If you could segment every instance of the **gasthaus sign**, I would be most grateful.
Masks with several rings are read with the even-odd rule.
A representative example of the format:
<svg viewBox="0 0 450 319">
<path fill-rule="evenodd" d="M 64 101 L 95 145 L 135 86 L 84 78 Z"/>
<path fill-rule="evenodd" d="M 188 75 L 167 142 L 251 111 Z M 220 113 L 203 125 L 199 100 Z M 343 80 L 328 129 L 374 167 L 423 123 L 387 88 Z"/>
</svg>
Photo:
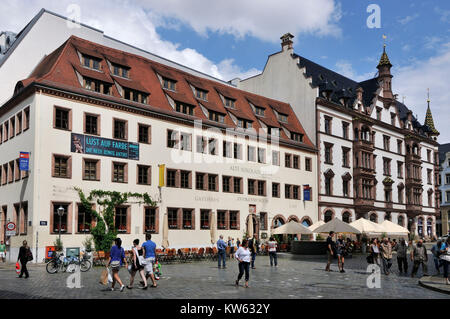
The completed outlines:
<svg viewBox="0 0 450 319">
<path fill-rule="evenodd" d="M 139 160 L 139 144 L 97 137 L 73 133 L 71 135 L 71 152 L 75 153 L 96 155 L 120 158 L 124 159 Z"/>
</svg>

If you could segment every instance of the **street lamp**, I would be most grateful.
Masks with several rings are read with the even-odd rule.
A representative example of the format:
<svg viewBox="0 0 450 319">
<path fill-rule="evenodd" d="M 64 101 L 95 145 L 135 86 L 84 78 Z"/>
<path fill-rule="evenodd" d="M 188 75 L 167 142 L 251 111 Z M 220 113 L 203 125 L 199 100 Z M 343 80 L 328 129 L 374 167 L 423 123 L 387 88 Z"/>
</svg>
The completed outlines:
<svg viewBox="0 0 450 319">
<path fill-rule="evenodd" d="M 59 242 L 61 242 L 61 219 L 64 214 L 64 209 L 61 205 L 57 210 L 57 211 L 59 218 Z"/>
</svg>

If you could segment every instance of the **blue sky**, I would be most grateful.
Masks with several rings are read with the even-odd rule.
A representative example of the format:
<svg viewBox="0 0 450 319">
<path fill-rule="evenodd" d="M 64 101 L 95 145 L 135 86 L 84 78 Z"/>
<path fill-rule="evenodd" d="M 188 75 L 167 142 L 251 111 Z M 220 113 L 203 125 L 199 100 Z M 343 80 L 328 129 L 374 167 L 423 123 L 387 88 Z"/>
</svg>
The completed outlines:
<svg viewBox="0 0 450 319">
<path fill-rule="evenodd" d="M 434 0 L 422 1 L 340 0 L 239 0 L 217 1 L 189 0 L 104 1 L 72 0 L 47 1 L 41 0 L 3 0 L 0 14 L 0 30 L 20 31 L 31 18 L 43 7 L 65 16 L 74 16 L 72 4 L 79 5 L 81 15 L 75 17 L 87 24 L 103 30 L 106 34 L 222 79 L 229 80 L 235 77 L 245 78 L 261 71 L 266 63 L 267 56 L 280 50 L 280 36 L 288 31 L 295 35 L 294 48 L 296 53 L 356 80 L 364 80 L 374 76 L 383 45 L 382 35 L 387 34 L 387 51 L 393 66 L 393 90 L 406 102 L 422 123 L 425 117 L 427 88 L 430 88 L 431 104 L 436 126 L 441 133 L 440 143 L 450 142 L 450 131 L 446 133 L 445 128 L 450 119 L 447 106 L 450 102 L 450 85 L 446 82 L 450 69 L 450 2 Z M 381 28 L 368 28 L 366 21 L 370 14 L 366 8 L 371 4 L 377 4 L 381 10 Z"/>
</svg>

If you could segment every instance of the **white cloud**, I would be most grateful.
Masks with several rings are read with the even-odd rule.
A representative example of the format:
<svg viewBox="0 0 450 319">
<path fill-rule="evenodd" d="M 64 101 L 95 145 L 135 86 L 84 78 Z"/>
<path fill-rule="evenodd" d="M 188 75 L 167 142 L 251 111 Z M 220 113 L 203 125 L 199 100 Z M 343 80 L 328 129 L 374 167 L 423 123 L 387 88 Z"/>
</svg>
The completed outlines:
<svg viewBox="0 0 450 319">
<path fill-rule="evenodd" d="M 450 113 L 448 109 L 448 104 L 450 100 L 450 94 L 449 85 L 446 80 L 450 71 L 450 46 L 444 45 L 436 56 L 422 61 L 417 61 L 410 65 L 401 67 L 393 71 L 393 90 L 401 96 L 406 96 L 405 103 L 414 113 L 418 115 L 418 120 L 422 123 L 424 122 L 427 105 L 426 101 L 427 97 L 427 88 L 430 88 L 431 106 L 432 112 L 436 129 L 441 133 L 439 140 L 442 144 L 450 142 L 450 130 L 445 129 L 450 122 Z"/>
<path fill-rule="evenodd" d="M 234 60 L 229 58 L 215 63 L 193 48 L 181 49 L 179 44 L 164 40 L 157 32 L 157 27 L 179 29 L 181 24 L 187 25 L 200 34 L 207 36 L 211 32 L 231 34 L 241 39 L 247 35 L 270 41 L 278 41 L 279 37 L 286 32 L 296 34 L 304 32 L 337 36 L 341 33 L 336 23 L 340 18 L 340 5 L 331 0 L 306 1 L 302 0 L 281 0 L 277 1 L 261 0 L 252 0 L 242 1 L 238 0 L 218 1 L 213 4 L 200 0 L 174 0 L 160 1 L 152 0 L 118 1 L 65 0 L 53 1 L 33 0 L 21 1 L 10 0 L 2 2 L 2 9 L 0 13 L 0 30 L 20 31 L 42 7 L 65 16 L 71 14 L 67 10 L 68 6 L 74 3 L 81 7 L 81 22 L 101 30 L 107 35 L 218 78 L 228 80 L 237 77 L 244 78 L 259 73 L 256 69 L 246 70 L 235 64 Z"/>
<path fill-rule="evenodd" d="M 398 20 L 399 23 L 403 25 L 404 25 L 419 17 L 419 14 L 415 14 L 411 16 L 406 16 L 405 18 L 401 19 Z"/>
<path fill-rule="evenodd" d="M 355 81 L 359 82 L 367 80 L 373 78 L 375 72 L 370 72 L 363 74 L 358 74 L 354 69 L 351 63 L 347 61 L 343 60 L 340 60 L 335 64 L 336 68 L 336 72 L 341 74 Z"/>
</svg>

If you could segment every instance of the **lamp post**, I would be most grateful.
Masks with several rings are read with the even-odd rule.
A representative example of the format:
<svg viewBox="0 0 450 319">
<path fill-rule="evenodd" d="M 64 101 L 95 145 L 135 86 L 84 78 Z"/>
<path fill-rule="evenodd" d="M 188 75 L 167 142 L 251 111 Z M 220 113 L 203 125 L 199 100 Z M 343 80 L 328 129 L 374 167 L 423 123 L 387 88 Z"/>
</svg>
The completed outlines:
<svg viewBox="0 0 450 319">
<path fill-rule="evenodd" d="M 61 219 L 64 214 L 64 209 L 61 205 L 57 210 L 57 211 L 59 218 L 59 242 L 61 242 Z"/>
</svg>

